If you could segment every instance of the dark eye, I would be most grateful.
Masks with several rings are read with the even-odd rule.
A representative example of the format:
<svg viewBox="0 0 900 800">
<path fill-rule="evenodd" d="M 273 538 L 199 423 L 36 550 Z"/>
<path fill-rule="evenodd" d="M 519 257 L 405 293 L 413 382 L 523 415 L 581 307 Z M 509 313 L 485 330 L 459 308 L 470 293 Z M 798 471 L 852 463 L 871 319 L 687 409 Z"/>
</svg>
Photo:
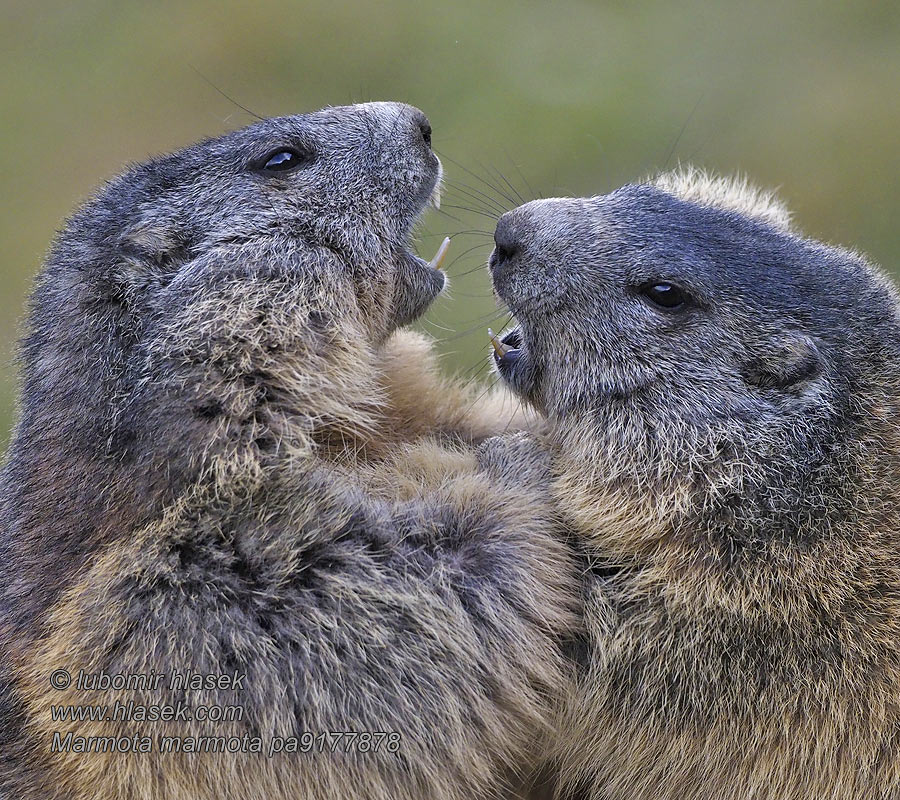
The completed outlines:
<svg viewBox="0 0 900 800">
<path fill-rule="evenodd" d="M 675 310 L 681 308 L 688 302 L 689 298 L 687 294 L 681 288 L 674 284 L 667 282 L 658 282 L 644 285 L 641 289 L 641 293 L 654 304 L 661 308 L 669 310 Z"/>
<path fill-rule="evenodd" d="M 281 149 L 272 153 L 260 162 L 260 169 L 266 172 L 283 172 L 293 170 L 307 162 L 309 158 L 294 150 L 290 149 Z"/>
</svg>

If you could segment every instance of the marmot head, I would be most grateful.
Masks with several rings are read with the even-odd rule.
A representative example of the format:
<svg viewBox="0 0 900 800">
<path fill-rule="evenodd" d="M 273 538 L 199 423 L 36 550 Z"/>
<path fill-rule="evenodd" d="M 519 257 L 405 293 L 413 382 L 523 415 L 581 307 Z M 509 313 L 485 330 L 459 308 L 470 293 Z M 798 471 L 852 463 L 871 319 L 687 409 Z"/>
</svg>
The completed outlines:
<svg viewBox="0 0 900 800">
<path fill-rule="evenodd" d="M 200 462 L 207 452 L 239 449 L 241 443 L 282 453 L 308 449 L 316 428 L 356 430 L 367 426 L 366 412 L 377 401 L 366 359 L 393 330 L 419 316 L 444 286 L 444 274 L 408 249 L 411 227 L 429 201 L 438 199 L 441 166 L 430 146 L 431 127 L 420 110 L 398 103 L 371 103 L 267 120 L 134 167 L 112 181 L 68 221 L 37 281 L 22 357 L 24 382 L 20 434 L 14 446 L 45 450 L 84 448 L 83 458 L 137 458 L 170 464 Z M 39 445 L 50 436 L 59 446 Z"/>
<path fill-rule="evenodd" d="M 134 303 L 192 270 L 191 264 L 215 251 L 248 243 L 269 248 L 274 258 L 282 247 L 289 260 L 301 248 L 328 252 L 354 288 L 374 335 L 381 337 L 420 315 L 444 285 L 444 276 L 407 250 L 411 227 L 424 205 L 439 192 L 440 164 L 430 147 L 431 129 L 425 116 L 415 108 L 395 103 L 370 103 L 357 106 L 330 108 L 311 114 L 269 119 L 136 167 L 111 182 L 102 193 L 72 220 L 58 249 L 75 244 L 92 250 L 88 263 L 95 271 L 79 270 L 83 281 L 93 278 L 130 296 Z"/>
<path fill-rule="evenodd" d="M 786 509 L 803 503 L 796 492 L 831 491 L 817 484 L 833 479 L 848 485 L 854 478 L 840 475 L 861 453 L 859 442 L 888 450 L 898 447 L 895 428 L 890 444 L 871 433 L 895 412 L 900 391 L 900 320 L 896 293 L 883 277 L 856 254 L 803 238 L 792 230 L 786 210 L 768 196 L 741 184 L 690 171 L 619 189 L 603 197 L 533 201 L 506 214 L 498 222 L 490 267 L 496 292 L 515 314 L 518 324 L 497 343 L 494 357 L 499 375 L 564 430 L 577 430 L 597 470 L 612 478 L 627 475 L 644 487 L 663 477 L 702 492 L 709 504 L 709 491 L 733 500 L 761 482 L 773 496 L 756 498 Z"/>
</svg>

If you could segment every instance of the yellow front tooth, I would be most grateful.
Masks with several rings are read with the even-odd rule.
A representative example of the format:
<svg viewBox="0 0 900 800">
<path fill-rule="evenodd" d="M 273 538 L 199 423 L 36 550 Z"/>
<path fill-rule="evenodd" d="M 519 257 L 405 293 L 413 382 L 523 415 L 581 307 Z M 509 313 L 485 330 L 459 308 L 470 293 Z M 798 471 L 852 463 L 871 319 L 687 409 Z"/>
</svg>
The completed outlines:
<svg viewBox="0 0 900 800">
<path fill-rule="evenodd" d="M 499 340 L 499 339 L 489 327 L 488 329 L 488 335 L 495 352 L 501 359 L 512 348 Z"/>
<path fill-rule="evenodd" d="M 445 237 L 435 255 L 428 265 L 435 269 L 441 269 L 450 245 L 450 237 Z"/>
</svg>

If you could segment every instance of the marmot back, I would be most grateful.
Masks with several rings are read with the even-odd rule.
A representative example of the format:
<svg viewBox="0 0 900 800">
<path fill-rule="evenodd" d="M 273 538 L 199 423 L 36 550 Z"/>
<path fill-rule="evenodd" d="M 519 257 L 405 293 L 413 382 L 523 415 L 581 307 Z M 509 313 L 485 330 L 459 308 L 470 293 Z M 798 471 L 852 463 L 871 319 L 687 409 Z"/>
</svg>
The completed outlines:
<svg viewBox="0 0 900 800">
<path fill-rule="evenodd" d="M 569 708 L 558 750 L 563 780 L 599 799 L 900 798 L 900 316 L 897 291 L 863 256 L 801 237 L 781 204 L 745 184 L 688 171 L 592 198 L 536 201 L 508 213 L 498 223 L 491 267 L 495 286 L 520 323 L 497 344 L 499 374 L 549 417 L 558 503 L 569 524 L 590 550 L 588 594 L 589 655 Z"/>
<path fill-rule="evenodd" d="M 420 315 L 445 283 L 441 272 L 408 251 L 410 227 L 438 188 L 440 171 L 423 113 L 401 104 L 375 103 L 269 120 L 134 168 L 112 182 L 68 222 L 36 284 L 24 348 L 21 417 L 0 482 L 0 794 L 35 800 L 154 798 L 465 798 L 493 794 L 534 759 L 535 739 L 547 726 L 567 674 L 559 642 L 575 624 L 572 568 L 545 491 L 495 488 L 504 481 L 490 452 L 464 447 L 491 428 L 489 410 L 461 420 L 464 391 L 443 395 L 429 358 L 402 360 L 428 346 L 396 329 Z M 216 677 L 198 687 L 175 681 L 175 674 Z M 96 716 L 68 716 L 65 707 L 97 709 Z M 399 394 L 423 386 L 416 405 Z M 128 683 L 102 690 L 104 675 Z M 417 446 L 437 462 L 424 467 Z M 384 486 L 406 482 L 401 496 Z"/>
</svg>

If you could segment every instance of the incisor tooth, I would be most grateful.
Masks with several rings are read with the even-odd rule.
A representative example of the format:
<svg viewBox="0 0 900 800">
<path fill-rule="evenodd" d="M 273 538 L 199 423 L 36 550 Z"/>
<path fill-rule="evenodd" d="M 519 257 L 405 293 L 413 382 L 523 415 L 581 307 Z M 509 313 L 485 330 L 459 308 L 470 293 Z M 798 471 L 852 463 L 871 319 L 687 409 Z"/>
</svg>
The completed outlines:
<svg viewBox="0 0 900 800">
<path fill-rule="evenodd" d="M 505 356 L 512 348 L 499 340 L 499 339 L 489 327 L 488 330 L 488 335 L 495 352 L 501 358 Z"/>
<path fill-rule="evenodd" d="M 440 269 L 444 261 L 450 245 L 450 237 L 445 237 L 438 250 L 431 261 L 429 262 L 429 266 L 435 269 Z"/>
</svg>

